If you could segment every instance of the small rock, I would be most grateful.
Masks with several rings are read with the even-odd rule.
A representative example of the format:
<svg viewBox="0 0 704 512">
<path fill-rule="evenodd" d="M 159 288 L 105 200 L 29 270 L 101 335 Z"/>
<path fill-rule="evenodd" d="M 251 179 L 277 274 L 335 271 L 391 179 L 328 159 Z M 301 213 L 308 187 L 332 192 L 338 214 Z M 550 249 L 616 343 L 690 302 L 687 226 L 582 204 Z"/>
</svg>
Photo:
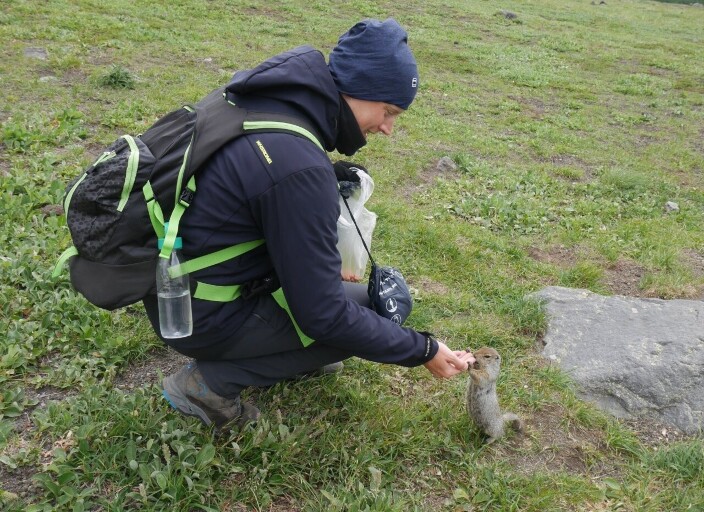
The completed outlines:
<svg viewBox="0 0 704 512">
<path fill-rule="evenodd" d="M 45 76 L 43 76 L 39 78 L 39 82 L 45 83 L 50 82 L 56 81 L 59 79 L 55 76 L 49 75 Z"/>
<path fill-rule="evenodd" d="M 449 156 L 445 156 L 440 159 L 436 165 L 436 170 L 442 172 L 451 172 L 456 170 L 457 166 L 453 160 Z"/>
<path fill-rule="evenodd" d="M 48 56 L 46 49 L 37 47 L 27 47 L 24 51 L 24 57 L 35 58 L 42 60 L 47 60 Z"/>
<path fill-rule="evenodd" d="M 207 63 L 212 63 L 213 59 L 209 57 L 202 60 L 204 61 L 202 62 Z"/>
<path fill-rule="evenodd" d="M 59 216 L 64 213 L 63 206 L 54 204 L 56 205 L 46 205 L 40 209 L 41 213 L 45 216 Z"/>
<path fill-rule="evenodd" d="M 679 207 L 677 203 L 672 201 L 668 201 L 665 205 L 665 211 L 669 213 L 670 212 L 675 212 L 679 211 Z"/>
<path fill-rule="evenodd" d="M 507 19 L 510 20 L 514 20 L 518 18 L 517 14 L 514 13 L 510 11 L 504 10 L 500 10 L 501 14 Z"/>
</svg>

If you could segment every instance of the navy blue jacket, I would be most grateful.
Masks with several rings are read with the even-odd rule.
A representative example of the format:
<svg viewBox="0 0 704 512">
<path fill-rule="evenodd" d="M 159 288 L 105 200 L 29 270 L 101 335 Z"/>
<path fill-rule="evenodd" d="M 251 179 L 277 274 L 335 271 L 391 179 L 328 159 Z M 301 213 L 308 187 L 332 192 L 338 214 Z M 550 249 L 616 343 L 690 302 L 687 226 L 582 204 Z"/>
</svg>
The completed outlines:
<svg viewBox="0 0 704 512">
<path fill-rule="evenodd" d="M 196 272 L 194 279 L 213 284 L 241 284 L 276 272 L 293 315 L 302 331 L 320 343 L 347 350 L 364 359 L 407 366 L 419 365 L 431 359 L 437 351 L 437 344 L 412 329 L 401 327 L 346 298 L 341 281 L 341 258 L 337 249 L 337 220 L 340 213 L 337 182 L 329 156 L 310 140 L 288 133 L 257 133 L 240 137 L 217 151 L 198 173 L 195 198 L 181 221 L 180 228 L 186 258 L 200 256 L 238 243 L 264 238 L 266 244 L 236 259 Z M 236 73 L 228 87 L 233 101 L 250 109 L 292 115 L 313 126 L 324 147 L 332 151 L 339 135 L 340 97 L 322 54 L 311 47 L 303 46 L 276 56 L 251 70 Z M 182 343 L 194 348 L 220 343 L 238 329 L 253 309 L 254 301 L 240 298 L 232 302 L 222 303 L 193 299 L 194 335 Z"/>
</svg>

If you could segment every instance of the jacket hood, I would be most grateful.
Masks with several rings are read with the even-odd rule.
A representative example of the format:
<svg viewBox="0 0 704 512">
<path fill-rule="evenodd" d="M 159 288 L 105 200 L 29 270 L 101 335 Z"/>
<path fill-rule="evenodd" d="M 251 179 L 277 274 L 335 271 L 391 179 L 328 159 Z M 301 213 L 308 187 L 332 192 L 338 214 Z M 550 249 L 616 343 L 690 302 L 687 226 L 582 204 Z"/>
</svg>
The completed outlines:
<svg viewBox="0 0 704 512">
<path fill-rule="evenodd" d="M 236 72 L 226 90 L 235 95 L 236 103 L 248 108 L 266 111 L 281 112 L 297 116 L 303 115 L 317 128 L 323 144 L 329 152 L 334 149 L 337 133 L 337 120 L 340 109 L 340 95 L 331 76 L 323 54 L 310 46 L 301 46 L 270 58 L 251 70 L 240 71 Z"/>
</svg>

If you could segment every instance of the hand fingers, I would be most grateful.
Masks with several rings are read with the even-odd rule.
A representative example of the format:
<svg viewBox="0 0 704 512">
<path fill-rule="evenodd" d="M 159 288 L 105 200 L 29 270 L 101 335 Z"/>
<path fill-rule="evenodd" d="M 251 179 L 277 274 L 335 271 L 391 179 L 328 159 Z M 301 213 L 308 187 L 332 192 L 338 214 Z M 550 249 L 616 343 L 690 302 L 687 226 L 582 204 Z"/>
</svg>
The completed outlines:
<svg viewBox="0 0 704 512">
<path fill-rule="evenodd" d="M 448 364 L 434 375 L 439 378 L 449 378 L 468 370 L 469 366 L 476 361 L 473 355 L 464 351 L 456 351 L 452 354 L 456 357 L 447 357 L 446 362 Z"/>
<path fill-rule="evenodd" d="M 449 378 L 466 371 L 469 364 L 474 362 L 474 358 L 472 354 L 465 351 L 452 351 L 443 343 L 439 341 L 439 351 L 435 358 L 426 365 L 433 375 L 437 378 Z"/>
<path fill-rule="evenodd" d="M 436 378 L 449 378 L 462 372 L 463 370 L 459 369 L 448 361 L 445 361 L 445 364 L 431 369 L 431 374 Z"/>
<path fill-rule="evenodd" d="M 476 360 L 472 353 L 463 352 L 460 358 L 464 361 L 471 365 L 471 364 L 475 364 Z"/>
<path fill-rule="evenodd" d="M 444 366 L 441 370 L 441 377 L 445 378 L 449 378 L 454 376 L 467 370 L 468 364 L 464 361 L 459 358 L 447 358 Z"/>
<path fill-rule="evenodd" d="M 468 364 L 466 361 L 459 357 L 455 356 L 455 357 L 448 360 L 448 363 L 459 371 L 461 372 L 467 370 Z"/>
<path fill-rule="evenodd" d="M 461 359 L 469 364 L 473 364 L 476 360 L 472 353 L 471 353 L 468 348 L 467 350 L 459 351 L 455 351 L 455 354 Z"/>
</svg>

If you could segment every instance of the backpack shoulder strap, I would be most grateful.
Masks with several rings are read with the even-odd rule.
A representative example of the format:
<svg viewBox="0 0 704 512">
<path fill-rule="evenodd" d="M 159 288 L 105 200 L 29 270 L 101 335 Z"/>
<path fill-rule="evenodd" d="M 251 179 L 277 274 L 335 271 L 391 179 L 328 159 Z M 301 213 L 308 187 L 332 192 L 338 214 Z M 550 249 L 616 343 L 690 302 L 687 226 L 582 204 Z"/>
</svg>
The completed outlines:
<svg viewBox="0 0 704 512">
<path fill-rule="evenodd" d="M 306 138 L 315 144 L 321 151 L 325 151 L 323 146 L 320 141 L 313 128 L 303 121 L 288 116 L 254 111 L 249 111 L 243 123 L 243 130 L 248 133 L 265 132 L 286 132 Z"/>
<path fill-rule="evenodd" d="M 315 128 L 304 120 L 285 115 L 249 110 L 238 106 L 227 98 L 225 86 L 215 90 L 198 103 L 191 107 L 197 114 L 197 118 L 193 143 L 193 149 L 190 153 L 186 174 L 188 178 L 205 162 L 212 153 L 228 142 L 245 133 L 268 132 L 286 132 L 303 137 L 313 142 L 321 151 L 325 151 Z"/>
<path fill-rule="evenodd" d="M 196 121 L 194 138 L 192 144 L 193 149 L 189 155 L 186 173 L 189 177 L 217 150 L 226 143 L 236 138 L 244 133 L 243 124 L 248 111 L 226 100 L 224 93 L 226 88 L 222 87 L 213 91 L 200 101 L 191 107 L 196 113 Z"/>
</svg>

